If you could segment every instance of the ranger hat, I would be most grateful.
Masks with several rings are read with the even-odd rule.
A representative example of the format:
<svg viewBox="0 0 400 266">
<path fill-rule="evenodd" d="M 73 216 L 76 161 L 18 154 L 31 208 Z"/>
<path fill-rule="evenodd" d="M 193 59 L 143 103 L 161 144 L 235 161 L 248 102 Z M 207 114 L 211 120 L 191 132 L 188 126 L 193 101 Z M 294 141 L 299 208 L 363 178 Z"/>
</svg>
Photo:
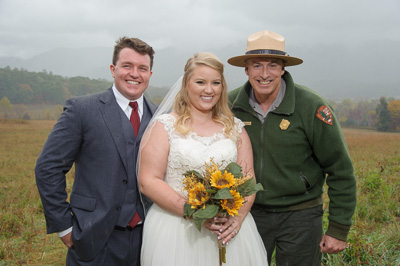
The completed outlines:
<svg viewBox="0 0 400 266">
<path fill-rule="evenodd" d="M 299 58 L 289 56 L 285 51 L 285 38 L 279 34 L 269 31 L 262 31 L 251 35 L 247 41 L 247 47 L 245 55 L 237 56 L 228 59 L 228 63 L 235 66 L 241 67 L 245 67 L 245 61 L 250 58 L 257 58 L 261 57 L 274 58 L 278 58 L 283 60 L 286 66 L 292 66 L 302 64 L 303 60 Z"/>
</svg>

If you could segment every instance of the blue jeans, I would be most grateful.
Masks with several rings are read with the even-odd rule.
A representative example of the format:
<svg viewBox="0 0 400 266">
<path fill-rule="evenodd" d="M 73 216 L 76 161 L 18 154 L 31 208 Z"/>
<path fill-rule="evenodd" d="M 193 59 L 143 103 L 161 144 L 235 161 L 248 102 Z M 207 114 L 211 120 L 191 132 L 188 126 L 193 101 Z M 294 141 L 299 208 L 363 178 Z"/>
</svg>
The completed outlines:
<svg viewBox="0 0 400 266">
<path fill-rule="evenodd" d="M 322 222 L 323 210 L 322 205 L 308 209 L 296 211 L 280 212 L 271 212 L 257 205 L 253 205 L 251 212 L 256 223 L 259 232 L 263 241 L 268 254 L 268 263 L 271 264 L 271 256 L 276 247 L 276 265 L 321 265 L 321 260 L 322 254 L 320 253 L 319 244 L 322 238 Z"/>
</svg>

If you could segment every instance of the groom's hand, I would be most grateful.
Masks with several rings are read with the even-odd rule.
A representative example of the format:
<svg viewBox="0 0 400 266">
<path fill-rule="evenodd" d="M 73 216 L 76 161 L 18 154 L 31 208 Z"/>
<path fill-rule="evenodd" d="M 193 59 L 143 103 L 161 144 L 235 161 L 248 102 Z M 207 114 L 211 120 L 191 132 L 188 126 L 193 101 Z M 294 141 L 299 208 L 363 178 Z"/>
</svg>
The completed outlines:
<svg viewBox="0 0 400 266">
<path fill-rule="evenodd" d="M 324 235 L 320 243 L 320 249 L 321 253 L 336 254 L 342 251 L 346 248 L 346 242 L 332 237 L 327 235 Z"/>
<path fill-rule="evenodd" d="M 65 245 L 66 246 L 69 248 L 72 247 L 73 244 L 71 234 L 72 236 L 72 232 L 71 232 L 66 235 L 60 238 Z"/>
</svg>

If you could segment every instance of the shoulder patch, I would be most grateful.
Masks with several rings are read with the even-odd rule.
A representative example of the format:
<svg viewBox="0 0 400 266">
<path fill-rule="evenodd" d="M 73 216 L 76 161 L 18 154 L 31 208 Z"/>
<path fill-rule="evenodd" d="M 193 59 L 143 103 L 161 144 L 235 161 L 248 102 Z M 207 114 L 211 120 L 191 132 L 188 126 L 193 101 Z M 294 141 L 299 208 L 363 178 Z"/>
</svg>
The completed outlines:
<svg viewBox="0 0 400 266">
<path fill-rule="evenodd" d="M 325 123 L 331 125 L 333 124 L 333 116 L 331 111 L 328 106 L 324 106 L 324 105 L 317 110 L 316 117 L 318 118 Z"/>
</svg>

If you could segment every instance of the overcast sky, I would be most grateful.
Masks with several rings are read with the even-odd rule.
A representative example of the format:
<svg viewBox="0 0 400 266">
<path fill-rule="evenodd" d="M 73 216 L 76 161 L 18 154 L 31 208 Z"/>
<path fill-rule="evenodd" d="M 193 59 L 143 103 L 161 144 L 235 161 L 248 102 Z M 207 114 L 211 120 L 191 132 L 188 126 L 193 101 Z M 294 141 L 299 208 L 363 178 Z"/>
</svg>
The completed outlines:
<svg viewBox="0 0 400 266">
<path fill-rule="evenodd" d="M 15 56 L 27 59 L 55 48 L 109 47 L 111 53 L 116 39 L 121 36 L 132 36 L 141 38 L 153 46 L 156 51 L 165 48 L 174 48 L 186 55 L 199 51 L 220 50 L 232 44 L 242 45 L 234 56 L 244 53 L 247 37 L 253 33 L 263 30 L 270 30 L 285 36 L 287 53 L 313 63 L 312 54 L 337 60 L 336 65 L 346 64 L 346 60 L 352 61 L 352 67 L 359 69 L 371 64 L 367 69 L 372 72 L 365 79 L 370 78 L 374 69 L 384 72 L 385 66 L 389 68 L 399 69 L 398 62 L 393 62 L 390 58 L 400 59 L 399 48 L 392 45 L 400 42 L 400 0 L 295 0 L 167 0 L 0 0 L 0 56 Z M 367 58 L 372 54 L 384 55 L 383 62 L 369 62 Z M 336 47 L 347 50 L 344 58 L 337 58 Z M 398 82 L 400 75 L 388 75 L 383 78 L 388 80 L 393 76 L 393 81 Z M 360 58 L 347 58 L 353 54 Z M 367 51 L 361 50 L 369 44 Z M 374 79 L 380 79 L 376 73 Z"/>
<path fill-rule="evenodd" d="M 111 47 L 120 35 L 137 36 L 147 41 L 156 49 L 174 46 L 184 50 L 205 50 L 217 47 L 223 47 L 233 42 L 246 40 L 249 35 L 260 30 L 268 29 L 284 35 L 287 40 L 287 50 L 293 42 L 304 45 L 319 44 L 361 44 L 373 40 L 400 40 L 400 0 L 337 0 L 333 1 L 303 0 L 292 1 L 286 0 L 246 0 L 143 0 L 139 1 L 133 0 L 0 0 L 0 56 L 8 56 L 12 55 L 27 58 L 57 47 L 73 47 L 77 48 L 94 46 Z"/>
</svg>

